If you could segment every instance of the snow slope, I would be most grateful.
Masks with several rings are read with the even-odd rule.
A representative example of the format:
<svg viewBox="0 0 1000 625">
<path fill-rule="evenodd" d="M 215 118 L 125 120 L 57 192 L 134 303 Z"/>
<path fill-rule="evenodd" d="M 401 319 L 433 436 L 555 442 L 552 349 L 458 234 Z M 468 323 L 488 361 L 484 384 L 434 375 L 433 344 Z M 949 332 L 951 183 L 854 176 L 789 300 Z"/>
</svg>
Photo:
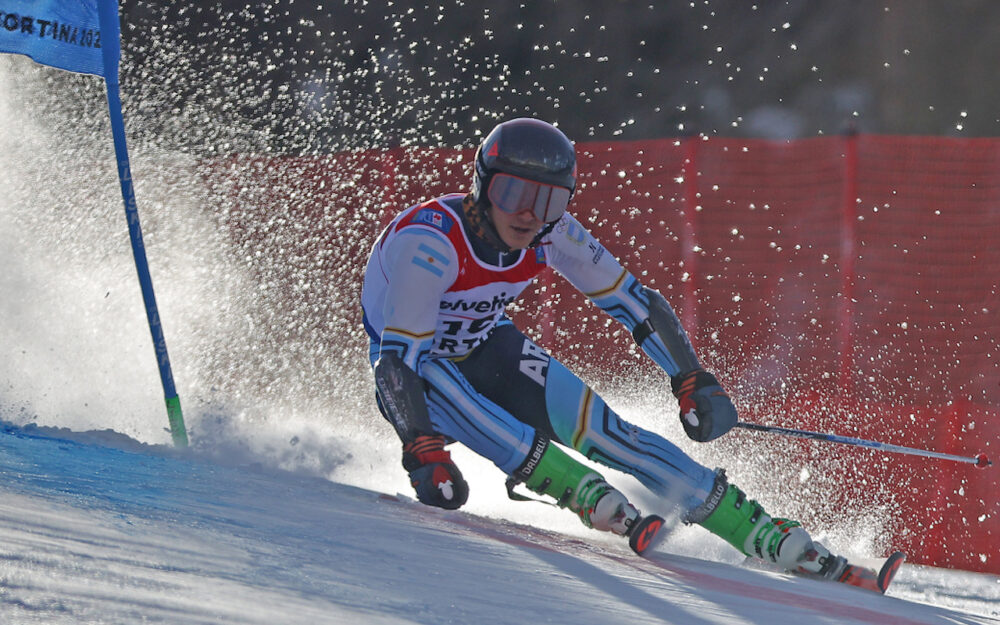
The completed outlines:
<svg viewBox="0 0 1000 625">
<path fill-rule="evenodd" d="M 52 623 L 303 623 L 669 623 L 689 625 L 756 623 L 1000 624 L 1000 581 L 997 577 L 905 566 L 889 596 L 659 551 L 645 560 L 632 555 L 624 542 L 586 530 L 577 537 L 467 513 L 433 510 L 399 497 L 252 464 L 225 464 L 197 452 L 143 445 L 109 431 L 89 433 L 5 424 L 0 429 L 0 622 L 5 624 Z"/>
</svg>

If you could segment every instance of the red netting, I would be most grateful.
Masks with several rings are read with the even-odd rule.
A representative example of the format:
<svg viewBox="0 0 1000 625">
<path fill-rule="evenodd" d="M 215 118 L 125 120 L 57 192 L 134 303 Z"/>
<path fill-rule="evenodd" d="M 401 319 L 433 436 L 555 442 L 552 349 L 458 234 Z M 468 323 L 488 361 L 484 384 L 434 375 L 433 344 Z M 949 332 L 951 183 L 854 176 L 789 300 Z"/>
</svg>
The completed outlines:
<svg viewBox="0 0 1000 625">
<path fill-rule="evenodd" d="M 856 373 L 855 388 L 873 378 L 888 396 L 907 403 L 937 405 L 949 401 L 966 399 L 994 407 L 1000 405 L 998 327 L 1000 271 L 1000 144 L 992 140 L 957 140 L 924 138 L 863 137 L 858 140 L 859 162 L 855 236 L 857 284 L 854 293 L 858 301 L 854 322 Z"/>
</svg>

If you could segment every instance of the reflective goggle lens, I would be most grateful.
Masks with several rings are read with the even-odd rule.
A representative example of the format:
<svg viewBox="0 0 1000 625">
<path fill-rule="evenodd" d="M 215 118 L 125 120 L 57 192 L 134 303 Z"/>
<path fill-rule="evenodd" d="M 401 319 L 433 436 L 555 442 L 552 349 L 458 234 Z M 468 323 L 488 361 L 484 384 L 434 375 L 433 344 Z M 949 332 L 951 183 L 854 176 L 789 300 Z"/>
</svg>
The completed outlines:
<svg viewBox="0 0 1000 625">
<path fill-rule="evenodd" d="M 555 222 L 564 214 L 571 196 L 570 189 L 536 182 L 506 174 L 495 174 L 490 183 L 487 195 L 492 204 L 507 214 L 516 214 L 530 209 L 538 219 L 545 223 Z"/>
</svg>

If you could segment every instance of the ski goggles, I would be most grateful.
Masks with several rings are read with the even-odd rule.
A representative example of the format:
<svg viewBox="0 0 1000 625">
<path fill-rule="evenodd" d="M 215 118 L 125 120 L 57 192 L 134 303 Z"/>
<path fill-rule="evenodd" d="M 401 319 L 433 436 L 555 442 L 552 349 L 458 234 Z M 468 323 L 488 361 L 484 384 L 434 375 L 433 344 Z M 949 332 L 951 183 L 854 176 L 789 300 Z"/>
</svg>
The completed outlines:
<svg viewBox="0 0 1000 625">
<path fill-rule="evenodd" d="M 508 174 L 498 173 L 491 178 L 486 196 L 492 204 L 505 213 L 513 215 L 530 209 L 538 219 L 545 223 L 556 222 L 565 212 L 572 193 L 568 188 L 531 181 Z"/>
</svg>

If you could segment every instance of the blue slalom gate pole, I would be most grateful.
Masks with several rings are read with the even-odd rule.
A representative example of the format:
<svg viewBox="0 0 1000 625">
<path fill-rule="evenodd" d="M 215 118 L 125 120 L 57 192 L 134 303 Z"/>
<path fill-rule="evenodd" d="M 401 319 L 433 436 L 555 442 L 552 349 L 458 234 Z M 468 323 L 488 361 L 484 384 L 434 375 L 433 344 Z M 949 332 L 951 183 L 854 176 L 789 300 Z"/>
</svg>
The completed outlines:
<svg viewBox="0 0 1000 625">
<path fill-rule="evenodd" d="M 98 2 L 98 11 L 104 42 L 102 49 L 104 72 L 111 128 L 113 136 L 118 172 L 133 255 L 137 272 L 164 393 L 170 430 L 174 446 L 187 447 L 188 439 L 179 398 L 175 386 L 146 256 L 132 179 L 121 104 L 118 71 L 120 51 L 120 28 L 117 1 L 109 2 Z"/>
</svg>

